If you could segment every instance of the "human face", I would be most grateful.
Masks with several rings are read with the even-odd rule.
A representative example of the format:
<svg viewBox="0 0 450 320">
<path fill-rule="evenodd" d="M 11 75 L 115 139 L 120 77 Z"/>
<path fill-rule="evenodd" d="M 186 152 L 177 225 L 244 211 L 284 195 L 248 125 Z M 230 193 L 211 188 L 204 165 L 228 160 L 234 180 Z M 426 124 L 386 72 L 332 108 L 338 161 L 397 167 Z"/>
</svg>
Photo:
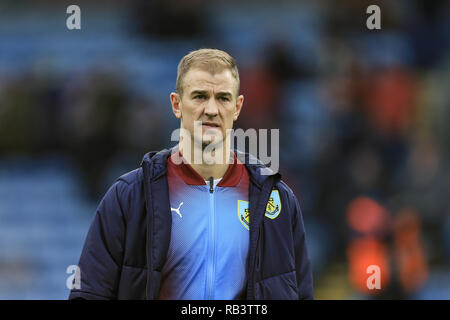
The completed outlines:
<svg viewBox="0 0 450 320">
<path fill-rule="evenodd" d="M 177 118 L 181 119 L 181 128 L 189 131 L 190 135 L 196 139 L 194 132 L 202 132 L 201 141 L 203 148 L 213 142 L 222 142 L 226 137 L 227 130 L 233 129 L 233 122 L 237 120 L 243 104 L 243 95 L 237 96 L 237 81 L 232 75 L 231 70 L 225 69 L 219 73 L 213 74 L 201 69 L 193 68 L 186 73 L 183 82 L 183 94 L 182 98 L 178 93 L 171 93 L 170 97 L 174 114 Z M 201 123 L 193 123 L 196 121 L 201 121 Z"/>
</svg>

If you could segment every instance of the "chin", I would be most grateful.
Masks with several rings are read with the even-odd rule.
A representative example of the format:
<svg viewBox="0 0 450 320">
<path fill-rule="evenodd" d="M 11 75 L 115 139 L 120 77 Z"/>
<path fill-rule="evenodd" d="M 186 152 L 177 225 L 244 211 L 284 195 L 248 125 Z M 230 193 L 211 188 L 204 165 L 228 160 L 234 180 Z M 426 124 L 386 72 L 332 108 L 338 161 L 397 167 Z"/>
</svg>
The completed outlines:
<svg viewBox="0 0 450 320">
<path fill-rule="evenodd" d="M 208 146 L 214 146 L 218 145 L 224 141 L 218 139 L 215 137 L 211 138 L 203 139 L 202 144 L 202 148 L 204 149 Z"/>
</svg>

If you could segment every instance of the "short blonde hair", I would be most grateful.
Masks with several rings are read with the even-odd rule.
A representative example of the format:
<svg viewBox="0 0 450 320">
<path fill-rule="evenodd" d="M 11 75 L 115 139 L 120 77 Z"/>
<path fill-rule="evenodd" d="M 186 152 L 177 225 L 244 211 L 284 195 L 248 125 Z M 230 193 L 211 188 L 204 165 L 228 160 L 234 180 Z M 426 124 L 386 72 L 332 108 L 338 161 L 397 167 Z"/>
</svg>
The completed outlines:
<svg viewBox="0 0 450 320">
<path fill-rule="evenodd" d="M 205 48 L 193 51 L 192 51 L 183 57 L 178 65 L 176 85 L 176 90 L 182 97 L 183 93 L 183 81 L 184 77 L 189 70 L 195 67 L 209 72 L 213 74 L 219 73 L 226 69 L 230 69 L 233 77 L 237 80 L 237 95 L 239 94 L 240 86 L 239 72 L 234 58 L 224 51 L 216 49 Z"/>
</svg>

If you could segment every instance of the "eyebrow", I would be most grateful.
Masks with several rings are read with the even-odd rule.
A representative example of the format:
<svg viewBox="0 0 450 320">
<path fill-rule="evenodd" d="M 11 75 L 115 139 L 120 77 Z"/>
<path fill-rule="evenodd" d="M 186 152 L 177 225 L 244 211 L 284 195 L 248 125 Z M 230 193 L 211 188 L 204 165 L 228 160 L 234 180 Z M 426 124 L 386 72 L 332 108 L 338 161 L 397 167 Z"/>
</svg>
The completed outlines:
<svg viewBox="0 0 450 320">
<path fill-rule="evenodd" d="M 205 90 L 195 90 L 191 92 L 190 95 L 191 96 L 193 96 L 199 94 L 203 95 L 207 95 L 209 93 Z"/>
<path fill-rule="evenodd" d="M 218 91 L 217 96 L 221 96 L 230 97 L 231 99 L 232 95 L 230 92 L 226 91 L 221 91 L 223 92 L 219 92 Z"/>
<path fill-rule="evenodd" d="M 190 93 L 190 96 L 193 96 L 197 94 L 204 95 L 209 95 L 209 92 L 205 90 L 195 90 Z M 216 96 L 223 96 L 232 97 L 232 94 L 230 92 L 226 91 L 221 91 L 216 94 Z"/>
</svg>

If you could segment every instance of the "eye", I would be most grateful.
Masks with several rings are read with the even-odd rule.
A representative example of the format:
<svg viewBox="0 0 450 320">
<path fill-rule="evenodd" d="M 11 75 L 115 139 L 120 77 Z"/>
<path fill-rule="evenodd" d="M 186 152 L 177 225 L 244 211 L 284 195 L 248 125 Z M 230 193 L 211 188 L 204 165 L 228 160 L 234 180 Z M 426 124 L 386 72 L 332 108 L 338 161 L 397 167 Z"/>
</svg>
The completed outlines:
<svg viewBox="0 0 450 320">
<path fill-rule="evenodd" d="M 230 101 L 228 97 L 223 96 L 219 98 L 221 101 L 226 102 Z"/>
<path fill-rule="evenodd" d="M 203 100 L 207 97 L 204 95 L 196 95 L 195 94 L 194 99 L 199 100 Z"/>
</svg>

